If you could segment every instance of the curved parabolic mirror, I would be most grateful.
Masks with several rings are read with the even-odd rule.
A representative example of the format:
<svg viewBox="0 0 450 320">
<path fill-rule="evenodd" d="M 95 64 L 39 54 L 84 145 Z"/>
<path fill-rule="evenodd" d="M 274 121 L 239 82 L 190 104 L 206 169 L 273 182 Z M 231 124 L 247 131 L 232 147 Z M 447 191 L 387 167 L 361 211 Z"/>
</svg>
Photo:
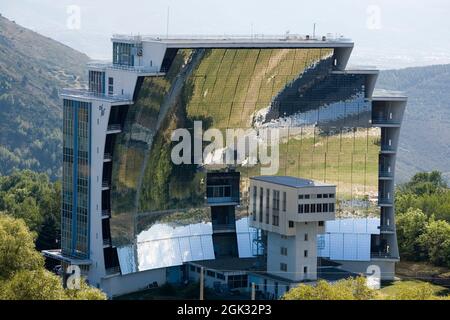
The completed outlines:
<svg viewBox="0 0 450 320">
<path fill-rule="evenodd" d="M 219 165 L 214 159 L 223 159 L 229 151 L 224 140 L 224 147 L 204 154 L 202 163 L 175 164 L 171 158 L 172 148 L 178 144 L 170 139 L 175 129 L 185 128 L 194 136 L 195 123 L 201 121 L 201 130 L 216 129 L 226 137 L 227 129 L 235 129 L 236 136 L 250 136 L 255 134 L 258 142 L 269 144 L 263 133 L 268 129 L 278 129 L 278 145 L 277 166 L 272 166 L 252 157 L 257 147 L 250 143 L 246 145 L 242 156 L 244 160 L 234 167 L 240 172 L 241 202 L 236 211 L 236 221 L 246 217 L 249 178 L 261 174 L 263 168 L 271 167 L 270 174 L 293 176 L 337 184 L 338 216 L 375 216 L 379 214 L 376 202 L 378 190 L 378 156 L 380 149 L 380 130 L 371 126 L 371 103 L 367 99 L 365 75 L 333 72 L 333 49 L 300 49 L 214 49 L 178 50 L 166 75 L 146 78 L 138 89 L 136 102 L 130 108 L 123 133 L 119 136 L 114 155 L 111 231 L 114 245 L 119 248 L 119 255 L 133 257 L 130 271 L 153 268 L 151 263 L 140 263 L 144 253 L 139 249 L 146 240 L 142 237 L 155 227 L 153 223 L 145 222 L 166 214 L 181 220 L 189 216 L 189 224 L 207 223 L 206 196 L 206 172 L 210 170 L 223 170 L 227 165 Z M 201 209 L 202 214 L 192 214 L 192 208 Z M 206 141 L 200 147 L 202 151 L 210 142 Z M 192 142 L 192 159 L 195 152 Z"/>
</svg>

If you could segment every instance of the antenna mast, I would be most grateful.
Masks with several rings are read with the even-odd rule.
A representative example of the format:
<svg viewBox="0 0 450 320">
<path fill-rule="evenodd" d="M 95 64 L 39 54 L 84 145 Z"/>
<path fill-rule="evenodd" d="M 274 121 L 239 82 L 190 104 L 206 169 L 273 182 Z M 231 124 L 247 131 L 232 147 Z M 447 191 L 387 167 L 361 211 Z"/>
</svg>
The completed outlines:
<svg viewBox="0 0 450 320">
<path fill-rule="evenodd" d="M 167 22 L 166 27 L 166 38 L 170 37 L 169 36 L 169 27 L 170 11 L 170 6 L 168 6 L 167 9 L 167 17 L 166 24 Z"/>
</svg>

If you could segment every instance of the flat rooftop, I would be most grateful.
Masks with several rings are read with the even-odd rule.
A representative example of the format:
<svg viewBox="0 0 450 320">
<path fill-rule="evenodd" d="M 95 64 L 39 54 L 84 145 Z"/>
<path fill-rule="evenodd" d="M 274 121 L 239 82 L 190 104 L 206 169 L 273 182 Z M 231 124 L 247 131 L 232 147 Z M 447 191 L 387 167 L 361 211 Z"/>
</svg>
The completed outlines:
<svg viewBox="0 0 450 320">
<path fill-rule="evenodd" d="M 308 187 L 331 186 L 336 186 L 332 184 L 328 184 L 312 180 L 288 176 L 256 176 L 249 179 L 260 181 L 277 184 L 291 187 L 296 188 Z"/>
<path fill-rule="evenodd" d="M 317 36 L 313 38 L 312 36 L 295 34 L 275 35 L 264 35 L 260 34 L 250 35 L 175 35 L 171 36 L 151 35 L 128 35 L 114 34 L 111 40 L 114 42 L 128 42 L 132 43 L 143 42 L 163 43 L 169 48 L 223 48 L 227 47 L 258 48 L 270 47 L 271 48 L 296 47 L 308 47 L 313 48 L 328 47 L 332 48 L 339 47 L 353 47 L 354 44 L 351 39 L 329 35 L 325 36 Z"/>
</svg>

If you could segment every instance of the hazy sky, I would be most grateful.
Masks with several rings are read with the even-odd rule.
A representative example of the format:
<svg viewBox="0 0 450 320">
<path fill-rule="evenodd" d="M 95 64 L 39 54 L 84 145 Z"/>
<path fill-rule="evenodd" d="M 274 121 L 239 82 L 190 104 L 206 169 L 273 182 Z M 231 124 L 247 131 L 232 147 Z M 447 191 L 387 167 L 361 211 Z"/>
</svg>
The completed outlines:
<svg viewBox="0 0 450 320">
<path fill-rule="evenodd" d="M 287 30 L 291 33 L 312 34 L 313 23 L 317 23 L 316 34 L 323 35 L 328 33 L 345 35 L 355 40 L 355 48 L 351 63 L 357 64 L 376 65 L 382 68 L 393 68 L 444 63 L 450 63 L 450 1 L 446 0 L 287 0 L 165 0 L 129 0 L 124 1 L 104 0 L 0 0 L 0 13 L 22 25 L 60 41 L 96 59 L 110 59 L 110 36 L 114 33 L 166 34 L 167 11 L 170 6 L 169 34 L 250 34 L 251 32 L 261 34 L 284 34 Z M 80 20 L 76 19 L 76 8 L 80 10 Z M 74 11 L 69 12 L 72 6 L 76 6 Z"/>
</svg>

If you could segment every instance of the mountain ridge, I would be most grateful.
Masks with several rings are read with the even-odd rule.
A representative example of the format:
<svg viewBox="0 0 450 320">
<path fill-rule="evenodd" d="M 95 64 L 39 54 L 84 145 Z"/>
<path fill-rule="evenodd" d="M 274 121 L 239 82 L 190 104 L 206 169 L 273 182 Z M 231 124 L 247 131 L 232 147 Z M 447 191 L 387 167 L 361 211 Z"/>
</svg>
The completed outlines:
<svg viewBox="0 0 450 320">
<path fill-rule="evenodd" d="M 31 169 L 36 171 L 45 172 L 53 178 L 59 177 L 61 173 L 62 123 L 62 108 L 58 96 L 58 90 L 63 87 L 71 87 L 78 86 L 85 77 L 84 72 L 85 64 L 89 61 L 89 57 L 63 44 L 18 25 L 0 15 L 0 173 L 7 174 L 14 169 Z"/>
</svg>

